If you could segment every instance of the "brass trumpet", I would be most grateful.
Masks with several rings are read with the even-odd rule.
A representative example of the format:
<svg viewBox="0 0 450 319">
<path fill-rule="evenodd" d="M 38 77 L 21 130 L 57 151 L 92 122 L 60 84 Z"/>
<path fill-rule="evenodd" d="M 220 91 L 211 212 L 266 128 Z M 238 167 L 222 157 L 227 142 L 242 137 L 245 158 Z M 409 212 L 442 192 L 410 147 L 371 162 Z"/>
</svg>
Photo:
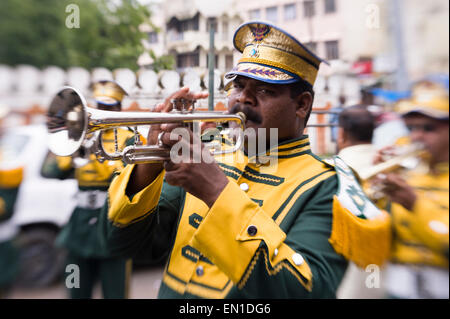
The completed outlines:
<svg viewBox="0 0 450 319">
<path fill-rule="evenodd" d="M 378 184 L 374 185 L 369 182 L 378 175 L 385 173 L 401 171 L 406 171 L 414 169 L 420 165 L 425 154 L 424 148 L 423 144 L 417 143 L 413 144 L 397 147 L 393 156 L 387 160 L 378 164 L 377 164 L 358 174 L 361 182 L 370 184 L 365 191 L 369 198 L 373 200 L 379 200 L 385 196 L 383 192 L 383 186 Z"/>
<path fill-rule="evenodd" d="M 49 135 L 49 149 L 58 156 L 70 156 L 86 143 L 86 136 L 95 134 L 94 145 L 89 147 L 95 150 L 95 154 L 100 161 L 107 160 L 123 160 L 126 164 L 160 162 L 170 158 L 170 149 L 156 145 L 140 145 L 138 135 L 137 126 L 170 123 L 182 123 L 186 124 L 202 122 L 213 122 L 219 124 L 229 122 L 236 122 L 243 132 L 245 128 L 246 117 L 243 113 L 233 114 L 225 114 L 221 112 L 196 112 L 192 110 L 174 110 L 168 113 L 150 112 L 119 112 L 99 110 L 87 106 L 86 100 L 77 90 L 71 87 L 64 87 L 54 96 L 47 113 L 47 127 Z M 115 129 L 119 127 L 134 127 L 135 135 L 135 145 L 128 146 L 121 151 L 118 150 L 117 139 L 115 139 L 115 153 L 108 153 L 103 146 L 102 139 L 102 131 L 109 129 Z M 243 146 L 243 136 L 239 133 L 232 148 L 211 151 L 214 155 L 234 152 Z"/>
</svg>

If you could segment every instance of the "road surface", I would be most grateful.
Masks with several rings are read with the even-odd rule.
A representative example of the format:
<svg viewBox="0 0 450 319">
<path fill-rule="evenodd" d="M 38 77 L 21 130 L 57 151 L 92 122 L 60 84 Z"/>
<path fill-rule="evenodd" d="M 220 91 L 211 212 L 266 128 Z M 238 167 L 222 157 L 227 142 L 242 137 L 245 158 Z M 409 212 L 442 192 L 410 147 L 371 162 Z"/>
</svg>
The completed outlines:
<svg viewBox="0 0 450 319">
<path fill-rule="evenodd" d="M 130 292 L 129 299 L 156 299 L 161 281 L 163 270 L 162 266 L 157 267 L 133 270 L 130 287 Z M 41 288 L 37 289 L 14 287 L 6 297 L 9 299 L 63 299 L 67 298 L 67 291 L 62 280 L 61 283 L 57 283 L 49 287 Z M 102 298 L 100 286 L 97 285 L 94 291 L 93 298 L 96 299 Z"/>
</svg>

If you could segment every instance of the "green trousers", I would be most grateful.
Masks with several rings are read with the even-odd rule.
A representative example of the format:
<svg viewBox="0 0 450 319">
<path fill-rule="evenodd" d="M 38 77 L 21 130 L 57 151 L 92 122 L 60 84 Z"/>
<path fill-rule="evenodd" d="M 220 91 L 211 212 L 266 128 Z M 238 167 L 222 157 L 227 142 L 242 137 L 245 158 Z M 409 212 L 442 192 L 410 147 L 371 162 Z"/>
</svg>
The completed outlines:
<svg viewBox="0 0 450 319">
<path fill-rule="evenodd" d="M 93 287 L 100 280 L 104 299 L 123 299 L 128 298 L 129 283 L 131 274 L 131 259 L 115 258 L 87 258 L 79 256 L 69 251 L 66 262 L 65 283 L 71 299 L 85 299 L 92 298 Z"/>
</svg>

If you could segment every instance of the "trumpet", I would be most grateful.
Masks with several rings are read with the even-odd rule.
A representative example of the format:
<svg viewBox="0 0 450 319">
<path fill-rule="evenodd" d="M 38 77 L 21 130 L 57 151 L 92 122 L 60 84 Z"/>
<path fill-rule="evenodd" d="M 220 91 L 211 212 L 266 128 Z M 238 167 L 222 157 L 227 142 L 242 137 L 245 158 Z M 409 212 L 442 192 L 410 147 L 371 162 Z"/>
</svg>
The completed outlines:
<svg viewBox="0 0 450 319">
<path fill-rule="evenodd" d="M 201 122 L 213 122 L 217 124 L 235 122 L 243 132 L 245 128 L 246 115 L 240 112 L 236 114 L 227 114 L 220 112 L 196 112 L 192 109 L 175 109 L 168 113 L 150 112 L 120 112 L 99 110 L 87 106 L 85 98 L 75 89 L 71 87 L 63 87 L 54 97 L 48 109 L 46 123 L 49 136 L 49 149 L 58 156 L 70 156 L 86 144 L 87 135 L 93 136 L 89 148 L 94 151 L 99 161 L 110 160 L 122 160 L 128 164 L 161 162 L 170 159 L 170 149 L 157 145 L 142 145 L 139 138 L 137 126 L 170 123 L 178 123 L 186 125 L 192 125 Z M 103 146 L 102 137 L 103 131 L 110 129 L 115 130 L 119 127 L 134 127 L 135 137 L 135 144 L 128 146 L 122 150 L 118 149 L 117 135 L 115 137 L 115 148 L 114 153 L 107 152 Z M 243 134 L 238 134 L 234 145 L 226 149 L 213 150 L 211 154 L 216 155 L 235 152 L 243 146 Z"/>
<path fill-rule="evenodd" d="M 369 183 L 369 186 L 365 191 L 369 198 L 373 200 L 379 200 L 385 196 L 382 185 L 378 184 L 370 184 L 370 183 L 377 175 L 385 173 L 394 172 L 406 171 L 414 169 L 421 163 L 425 154 L 424 145 L 419 143 L 415 143 L 413 144 L 397 147 L 393 156 L 384 162 L 375 165 L 362 172 L 359 172 L 358 176 L 363 183 Z"/>
</svg>

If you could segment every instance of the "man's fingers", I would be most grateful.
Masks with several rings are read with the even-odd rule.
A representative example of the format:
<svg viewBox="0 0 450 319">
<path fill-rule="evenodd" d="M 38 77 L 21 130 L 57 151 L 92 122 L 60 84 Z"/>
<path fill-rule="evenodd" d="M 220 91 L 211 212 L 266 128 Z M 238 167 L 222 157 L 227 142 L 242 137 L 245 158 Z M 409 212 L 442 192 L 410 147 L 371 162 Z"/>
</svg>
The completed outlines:
<svg viewBox="0 0 450 319">
<path fill-rule="evenodd" d="M 190 92 L 188 87 L 184 87 L 179 90 L 175 92 L 165 99 L 164 102 L 160 103 L 154 108 L 154 112 L 168 112 L 172 111 L 174 107 L 173 100 L 177 100 L 182 101 L 185 103 L 187 102 L 185 108 L 190 108 L 196 100 L 207 98 L 209 94 L 206 92 L 194 93 Z"/>
<path fill-rule="evenodd" d="M 184 87 L 172 94 L 168 97 L 165 99 L 164 106 L 165 104 L 163 111 L 166 112 L 170 112 L 174 107 L 173 103 L 171 102 L 175 99 L 178 99 L 184 97 L 188 94 L 189 90 L 189 88 L 188 87 Z"/>
<path fill-rule="evenodd" d="M 172 171 L 176 169 L 176 163 L 175 165 L 172 161 L 168 160 L 166 161 L 164 161 L 163 165 L 164 169 L 168 172 Z"/>
<path fill-rule="evenodd" d="M 161 129 L 163 133 L 160 137 L 159 142 L 169 147 L 180 141 L 184 138 L 185 139 L 191 140 L 190 138 L 191 134 L 189 129 L 184 127 L 180 126 L 180 124 L 162 124 Z"/>
</svg>

